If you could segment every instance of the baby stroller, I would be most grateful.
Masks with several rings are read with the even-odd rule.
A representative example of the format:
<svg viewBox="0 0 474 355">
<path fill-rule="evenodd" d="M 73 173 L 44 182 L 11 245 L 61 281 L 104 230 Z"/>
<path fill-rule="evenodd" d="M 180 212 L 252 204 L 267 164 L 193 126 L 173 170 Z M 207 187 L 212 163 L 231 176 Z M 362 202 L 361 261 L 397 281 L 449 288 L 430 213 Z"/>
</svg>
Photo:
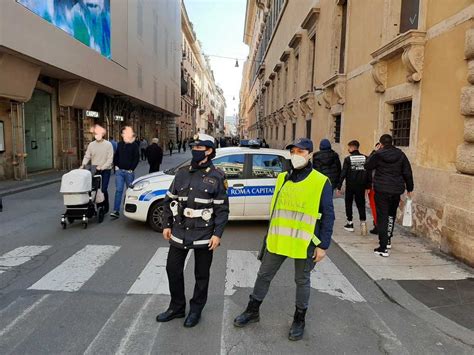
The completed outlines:
<svg viewBox="0 0 474 355">
<path fill-rule="evenodd" d="M 97 206 L 98 203 L 103 202 L 103 195 L 101 191 L 102 179 L 101 175 L 92 175 L 89 170 L 79 169 L 75 169 L 64 175 L 62 178 L 60 191 L 63 195 L 66 212 L 61 217 L 61 224 L 64 230 L 69 222 L 70 225 L 76 220 L 81 220 L 83 228 L 87 228 L 89 219 L 97 216 L 99 224 L 103 221 L 105 214 L 104 207 Z"/>
</svg>

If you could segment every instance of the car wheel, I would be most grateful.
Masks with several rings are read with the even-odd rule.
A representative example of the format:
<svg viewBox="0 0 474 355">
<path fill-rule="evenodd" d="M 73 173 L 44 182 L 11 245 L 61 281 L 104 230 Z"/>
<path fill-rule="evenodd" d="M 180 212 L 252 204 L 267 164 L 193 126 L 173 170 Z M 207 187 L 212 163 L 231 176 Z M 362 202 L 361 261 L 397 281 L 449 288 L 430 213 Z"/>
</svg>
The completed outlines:
<svg viewBox="0 0 474 355">
<path fill-rule="evenodd" d="M 156 231 L 157 232 L 162 232 L 164 227 L 164 202 L 165 201 L 162 200 L 155 202 L 150 208 L 148 215 L 148 223 L 152 229 Z"/>
</svg>

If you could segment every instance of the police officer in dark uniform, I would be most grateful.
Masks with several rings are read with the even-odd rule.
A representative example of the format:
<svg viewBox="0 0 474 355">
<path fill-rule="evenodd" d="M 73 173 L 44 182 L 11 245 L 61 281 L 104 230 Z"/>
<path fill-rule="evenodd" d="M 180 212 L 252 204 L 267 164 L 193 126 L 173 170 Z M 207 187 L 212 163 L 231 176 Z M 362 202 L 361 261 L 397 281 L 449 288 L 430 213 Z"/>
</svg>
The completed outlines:
<svg viewBox="0 0 474 355">
<path fill-rule="evenodd" d="M 160 314 L 156 318 L 158 322 L 166 322 L 176 318 L 184 318 L 186 305 L 183 271 L 187 255 L 190 249 L 194 249 L 195 259 L 195 277 L 196 281 L 193 297 L 190 301 L 190 311 L 184 323 L 184 327 L 193 327 L 198 324 L 203 309 L 207 300 L 210 271 L 214 251 L 220 244 L 220 239 L 228 220 L 229 208 L 227 193 L 227 184 L 224 173 L 213 165 L 211 160 L 215 155 L 215 146 L 213 137 L 203 134 L 194 135 L 194 141 L 192 145 L 192 161 L 190 166 L 186 166 L 179 169 L 164 201 L 164 214 L 166 227 L 163 231 L 164 239 L 170 241 L 170 246 L 166 268 L 170 287 L 171 301 L 168 310 Z"/>
</svg>

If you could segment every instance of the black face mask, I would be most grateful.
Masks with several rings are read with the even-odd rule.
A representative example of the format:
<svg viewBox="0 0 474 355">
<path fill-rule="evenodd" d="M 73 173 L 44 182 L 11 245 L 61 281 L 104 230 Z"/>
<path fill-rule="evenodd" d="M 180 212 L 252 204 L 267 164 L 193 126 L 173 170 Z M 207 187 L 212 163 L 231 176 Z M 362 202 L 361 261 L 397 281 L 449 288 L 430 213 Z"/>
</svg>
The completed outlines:
<svg viewBox="0 0 474 355">
<path fill-rule="evenodd" d="M 192 150 L 192 162 L 196 163 L 200 163 L 202 161 L 206 158 L 206 151 Z"/>
</svg>

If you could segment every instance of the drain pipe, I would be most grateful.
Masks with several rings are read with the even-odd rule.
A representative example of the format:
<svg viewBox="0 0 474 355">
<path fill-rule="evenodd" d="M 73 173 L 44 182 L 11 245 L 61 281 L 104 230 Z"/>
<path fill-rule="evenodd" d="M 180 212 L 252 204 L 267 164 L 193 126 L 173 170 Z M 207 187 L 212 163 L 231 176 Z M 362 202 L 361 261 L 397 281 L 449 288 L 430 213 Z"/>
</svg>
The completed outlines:
<svg viewBox="0 0 474 355">
<path fill-rule="evenodd" d="M 23 101 L 21 105 L 22 123 L 22 133 L 23 149 L 21 163 L 22 175 L 24 175 L 24 179 L 27 179 L 28 177 L 25 160 L 27 156 L 26 149 L 26 144 L 25 133 L 26 135 L 25 126 L 25 105 Z"/>
<path fill-rule="evenodd" d="M 14 108 L 16 104 L 14 102 L 10 102 L 10 116 L 12 128 L 12 155 L 13 159 L 12 163 L 13 167 L 14 180 L 19 180 L 18 177 L 18 172 L 17 151 L 17 129 L 16 124 L 17 118 L 17 114 L 14 114 Z M 17 110 L 15 110 L 15 113 L 17 113 Z"/>
</svg>

